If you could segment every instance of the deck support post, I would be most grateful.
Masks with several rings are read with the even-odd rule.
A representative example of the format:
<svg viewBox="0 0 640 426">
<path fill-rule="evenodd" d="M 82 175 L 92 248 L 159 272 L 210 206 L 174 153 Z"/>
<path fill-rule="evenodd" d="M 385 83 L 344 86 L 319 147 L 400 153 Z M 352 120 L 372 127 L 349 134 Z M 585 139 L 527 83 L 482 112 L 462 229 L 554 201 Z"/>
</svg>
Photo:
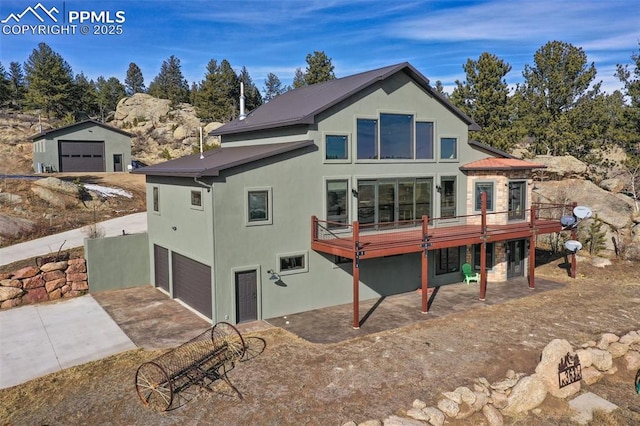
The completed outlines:
<svg viewBox="0 0 640 426">
<path fill-rule="evenodd" d="M 486 301 L 487 276 L 486 269 L 486 250 L 487 230 L 487 203 L 486 192 L 483 191 L 481 194 L 481 223 L 482 239 L 480 255 L 480 290 L 479 301 Z"/>
<path fill-rule="evenodd" d="M 359 256 L 360 249 L 359 244 L 359 224 L 357 221 L 353 221 L 353 228 L 354 251 L 353 264 L 353 329 L 360 329 L 359 316 Z"/>
<path fill-rule="evenodd" d="M 535 251 L 536 233 L 536 228 L 535 224 L 537 217 L 536 207 L 532 205 L 530 213 L 530 221 L 531 233 L 529 239 L 529 258 L 528 283 L 531 290 L 535 289 L 535 269 L 536 255 Z"/>
<path fill-rule="evenodd" d="M 428 216 L 422 216 L 422 227 L 423 243 L 424 249 L 421 261 L 421 303 L 422 301 L 421 312 L 424 314 L 428 313 L 428 248 L 430 243 L 428 241 L 429 238 L 428 233 Z"/>
</svg>

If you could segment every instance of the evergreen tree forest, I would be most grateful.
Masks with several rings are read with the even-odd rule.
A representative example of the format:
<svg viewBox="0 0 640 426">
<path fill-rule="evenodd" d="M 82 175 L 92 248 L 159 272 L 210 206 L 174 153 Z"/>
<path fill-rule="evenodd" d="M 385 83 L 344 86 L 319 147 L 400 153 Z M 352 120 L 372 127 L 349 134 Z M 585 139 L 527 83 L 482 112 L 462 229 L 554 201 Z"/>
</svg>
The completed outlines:
<svg viewBox="0 0 640 426">
<path fill-rule="evenodd" d="M 433 83 L 434 91 L 460 109 L 481 126 L 482 130 L 469 135 L 474 139 L 507 152 L 523 147 L 530 154 L 572 155 L 590 164 L 603 162 L 602 152 L 612 147 L 620 147 L 630 155 L 629 170 L 640 168 L 640 50 L 630 53 L 629 64 L 618 64 L 615 75 L 621 83 L 621 89 L 608 94 L 602 91 L 600 82 L 596 81 L 596 68 L 582 48 L 562 41 L 550 41 L 538 49 L 522 72 L 522 82 L 513 87 L 508 85 L 506 78 L 512 71 L 511 65 L 491 52 L 485 52 L 461 65 L 466 79 L 458 81 L 450 94 L 446 93 L 440 80 Z M 145 79 L 139 66 L 134 61 L 129 64 L 124 82 L 113 76 L 101 76 L 91 81 L 82 73 L 75 74 L 63 57 L 44 43 L 40 43 L 23 62 L 0 63 L 0 107 L 17 111 L 36 112 L 65 122 L 89 118 L 108 121 L 122 98 L 139 92 L 170 100 L 173 105 L 185 102 L 192 102 L 201 120 L 225 122 L 236 118 L 239 112 L 240 81 L 244 86 L 246 112 L 252 110 L 289 90 L 335 79 L 333 60 L 320 50 L 306 55 L 307 68 L 297 68 L 291 85 L 285 85 L 275 73 L 267 73 L 262 89 L 258 88 L 244 65 L 237 73 L 227 59 L 211 59 L 204 70 L 202 81 L 190 83 L 184 78 L 180 59 L 173 55 L 163 61 L 157 75 L 145 87 Z"/>
</svg>

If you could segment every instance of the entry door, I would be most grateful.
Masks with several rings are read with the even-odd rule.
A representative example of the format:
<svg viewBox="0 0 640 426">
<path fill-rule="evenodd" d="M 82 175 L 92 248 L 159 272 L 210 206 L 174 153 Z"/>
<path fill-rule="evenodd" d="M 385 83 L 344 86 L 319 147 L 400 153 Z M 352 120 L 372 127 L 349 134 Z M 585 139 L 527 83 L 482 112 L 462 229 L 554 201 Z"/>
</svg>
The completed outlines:
<svg viewBox="0 0 640 426">
<path fill-rule="evenodd" d="M 121 172 L 123 171 L 122 158 L 122 154 L 114 154 L 113 157 L 113 162 L 114 172 Z"/>
<path fill-rule="evenodd" d="M 236 311 L 237 319 L 237 323 L 239 323 L 257 320 L 257 270 L 252 270 L 248 271 L 235 272 Z"/>
<path fill-rule="evenodd" d="M 507 266 L 507 278 L 522 276 L 524 275 L 524 240 L 517 240 L 513 241 L 509 241 L 507 244 L 507 257 L 508 261 Z"/>
</svg>

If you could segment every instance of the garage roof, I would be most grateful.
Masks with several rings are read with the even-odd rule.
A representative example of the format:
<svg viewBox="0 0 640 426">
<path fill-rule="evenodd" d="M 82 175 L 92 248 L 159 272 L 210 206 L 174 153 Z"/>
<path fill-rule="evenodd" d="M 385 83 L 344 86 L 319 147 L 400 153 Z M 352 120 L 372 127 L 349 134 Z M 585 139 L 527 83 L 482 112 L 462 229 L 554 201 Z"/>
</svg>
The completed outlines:
<svg viewBox="0 0 640 426">
<path fill-rule="evenodd" d="M 119 133 L 129 137 L 133 136 L 132 134 L 116 127 L 110 126 L 98 121 L 89 119 L 90 120 L 84 120 L 67 126 L 56 128 L 41 132 L 35 135 L 31 136 L 30 140 L 34 141 L 50 135 L 52 136 L 57 133 L 64 133 L 76 127 L 83 126 L 89 124 L 96 125 L 105 129 Z"/>
</svg>

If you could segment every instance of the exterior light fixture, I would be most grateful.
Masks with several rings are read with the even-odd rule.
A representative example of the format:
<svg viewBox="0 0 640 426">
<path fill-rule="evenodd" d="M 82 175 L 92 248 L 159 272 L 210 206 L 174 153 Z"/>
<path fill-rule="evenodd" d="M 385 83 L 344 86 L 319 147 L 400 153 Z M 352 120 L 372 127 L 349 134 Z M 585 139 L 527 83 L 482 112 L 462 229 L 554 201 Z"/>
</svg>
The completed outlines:
<svg viewBox="0 0 640 426">
<path fill-rule="evenodd" d="M 281 279 L 280 275 L 276 273 L 273 269 L 270 269 L 266 272 L 271 275 L 269 279 L 273 281 L 278 281 Z"/>
</svg>

